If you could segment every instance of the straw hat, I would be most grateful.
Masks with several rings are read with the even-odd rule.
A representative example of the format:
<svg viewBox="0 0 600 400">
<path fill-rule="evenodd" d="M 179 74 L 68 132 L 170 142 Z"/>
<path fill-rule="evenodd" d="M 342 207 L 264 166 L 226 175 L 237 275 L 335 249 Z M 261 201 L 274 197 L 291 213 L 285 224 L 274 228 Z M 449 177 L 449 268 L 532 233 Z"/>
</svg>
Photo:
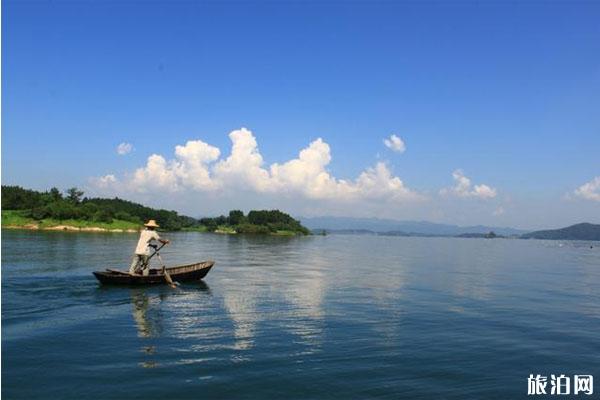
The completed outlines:
<svg viewBox="0 0 600 400">
<path fill-rule="evenodd" d="M 144 226 L 148 227 L 152 227 L 157 228 L 160 226 L 156 223 L 156 221 L 152 219 L 150 220 L 144 224 Z"/>
</svg>

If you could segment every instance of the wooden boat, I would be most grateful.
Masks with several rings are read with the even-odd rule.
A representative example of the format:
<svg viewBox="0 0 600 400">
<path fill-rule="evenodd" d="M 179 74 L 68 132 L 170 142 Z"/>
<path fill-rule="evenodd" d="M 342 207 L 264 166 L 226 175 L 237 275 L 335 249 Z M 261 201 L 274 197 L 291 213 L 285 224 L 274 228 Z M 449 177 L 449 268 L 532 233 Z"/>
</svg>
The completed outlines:
<svg viewBox="0 0 600 400">
<path fill-rule="evenodd" d="M 127 272 L 109 269 L 105 271 L 97 271 L 93 272 L 94 276 L 103 284 L 116 285 L 138 285 L 161 284 L 167 283 L 165 276 L 162 269 L 150 269 L 148 276 L 136 275 L 132 275 Z M 214 265 L 214 261 L 205 261 L 198 263 L 165 268 L 174 282 L 196 282 L 203 279 Z"/>
</svg>

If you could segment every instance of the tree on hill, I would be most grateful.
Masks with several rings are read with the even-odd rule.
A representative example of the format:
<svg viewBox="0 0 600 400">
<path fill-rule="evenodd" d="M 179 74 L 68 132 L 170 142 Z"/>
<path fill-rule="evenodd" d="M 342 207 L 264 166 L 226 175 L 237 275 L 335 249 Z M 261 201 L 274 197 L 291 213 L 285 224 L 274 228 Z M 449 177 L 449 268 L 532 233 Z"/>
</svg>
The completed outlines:
<svg viewBox="0 0 600 400">
<path fill-rule="evenodd" d="M 75 204 L 76 204 L 80 203 L 81 199 L 84 194 L 84 192 L 80 190 L 76 187 L 72 187 L 72 188 L 67 189 L 66 194 L 67 192 L 67 199 L 71 202 Z"/>
<path fill-rule="evenodd" d="M 245 217 L 243 211 L 239 210 L 232 210 L 229 212 L 228 223 L 231 225 L 237 225 L 241 224 L 245 221 Z"/>
<path fill-rule="evenodd" d="M 215 231 L 218 227 L 218 226 L 214 218 L 201 218 L 199 221 L 201 225 L 203 225 L 206 227 L 207 231 L 211 232 Z"/>
<path fill-rule="evenodd" d="M 30 209 L 36 207 L 43 206 L 45 202 L 44 195 L 39 192 L 23 188 L 19 186 L 2 186 L 2 209 L 11 209 L 15 210 L 22 209 Z M 51 199 L 48 194 L 48 199 Z"/>
<path fill-rule="evenodd" d="M 54 201 L 58 201 L 62 200 L 63 197 L 61 193 L 58 188 L 54 187 L 50 189 L 49 194 L 49 195 L 53 202 Z"/>
</svg>

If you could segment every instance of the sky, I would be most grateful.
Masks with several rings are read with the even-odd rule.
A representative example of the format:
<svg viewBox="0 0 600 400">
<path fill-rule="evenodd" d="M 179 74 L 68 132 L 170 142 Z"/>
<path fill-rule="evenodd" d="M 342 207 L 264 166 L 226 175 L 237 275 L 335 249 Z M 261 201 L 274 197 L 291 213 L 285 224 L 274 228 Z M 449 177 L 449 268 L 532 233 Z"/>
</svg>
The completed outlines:
<svg viewBox="0 0 600 400">
<path fill-rule="evenodd" d="M 463 225 L 482 224 L 530 229 L 559 227 L 583 221 L 600 222 L 600 1 L 468 2 L 314 1 L 310 2 L 74 1 L 7 1 L 2 2 L 2 183 L 37 189 L 80 187 L 90 196 L 116 196 L 197 216 L 215 215 L 233 209 L 279 208 L 296 216 L 343 216 L 422 220 Z"/>
</svg>

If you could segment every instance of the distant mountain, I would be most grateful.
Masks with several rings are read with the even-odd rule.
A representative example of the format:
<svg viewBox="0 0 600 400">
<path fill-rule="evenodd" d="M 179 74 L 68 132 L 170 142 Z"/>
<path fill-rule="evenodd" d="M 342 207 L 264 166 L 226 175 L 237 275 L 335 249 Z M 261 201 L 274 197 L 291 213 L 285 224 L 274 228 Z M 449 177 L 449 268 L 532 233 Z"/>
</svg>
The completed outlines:
<svg viewBox="0 0 600 400">
<path fill-rule="evenodd" d="M 377 232 L 365 229 L 337 229 L 333 230 L 329 229 L 313 229 L 312 232 L 315 233 L 319 233 L 325 231 L 325 232 L 343 235 L 377 235 Z"/>
<path fill-rule="evenodd" d="M 463 227 L 455 225 L 434 223 L 425 221 L 400 221 L 387 219 L 369 218 L 333 217 L 299 217 L 302 224 L 312 230 L 325 230 L 336 233 L 339 231 L 346 233 L 353 231 L 370 231 L 376 233 L 390 233 L 394 232 L 399 235 L 420 235 L 443 236 L 455 236 L 463 234 L 473 234 L 475 233 L 486 234 L 493 230 L 497 235 L 508 236 L 520 235 L 527 232 L 527 231 L 504 227 L 493 227 L 480 225 Z"/>
<path fill-rule="evenodd" d="M 521 238 L 526 239 L 533 238 L 538 239 L 561 240 L 593 240 L 600 241 L 600 225 L 588 223 L 579 223 L 565 228 L 552 230 L 544 230 L 532 232 L 521 235 Z"/>
</svg>

